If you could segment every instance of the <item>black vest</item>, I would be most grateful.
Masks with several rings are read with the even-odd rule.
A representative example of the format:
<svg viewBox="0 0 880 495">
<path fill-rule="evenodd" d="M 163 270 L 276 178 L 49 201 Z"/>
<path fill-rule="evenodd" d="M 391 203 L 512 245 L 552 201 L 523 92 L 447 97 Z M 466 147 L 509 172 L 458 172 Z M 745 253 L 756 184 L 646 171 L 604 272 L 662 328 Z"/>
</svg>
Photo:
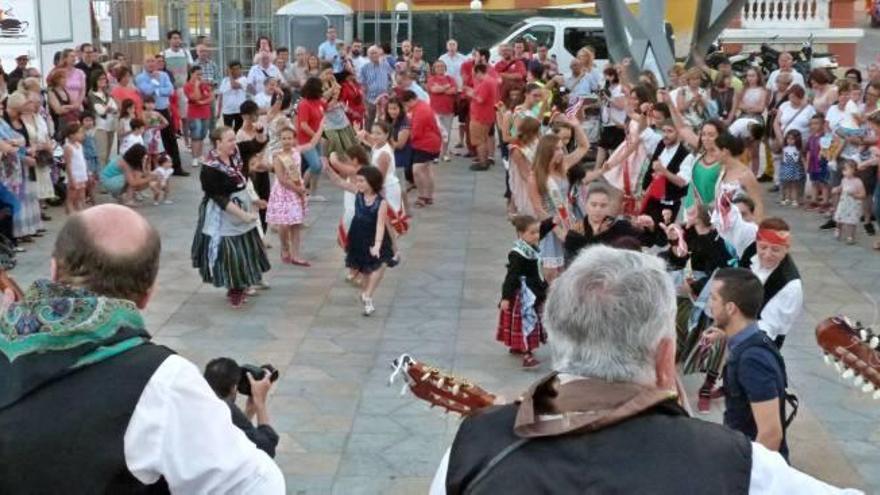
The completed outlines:
<svg viewBox="0 0 880 495">
<path fill-rule="evenodd" d="M 698 493 L 727 494 L 748 494 L 751 469 L 751 444 L 745 436 L 719 425 L 688 417 L 675 402 L 669 401 L 633 418 L 597 431 L 531 439 L 503 459 L 473 488 L 467 491 L 470 482 L 496 455 L 519 439 L 512 431 L 518 408 L 515 404 L 498 407 L 466 419 L 460 427 L 452 447 L 446 481 L 447 494 L 464 494 L 648 494 L 652 495 Z"/>
<path fill-rule="evenodd" d="M 778 293 L 790 282 L 801 278 L 799 272 L 790 255 L 786 255 L 780 263 L 778 267 L 773 271 L 764 284 L 764 298 L 762 308 Z M 740 267 L 747 269 L 751 269 L 751 260 L 757 253 L 757 243 L 752 243 L 744 252 L 740 260 Z"/>
<path fill-rule="evenodd" d="M 682 143 L 679 143 L 677 150 L 667 165 L 667 169 L 670 173 L 677 174 L 680 170 L 681 163 L 687 158 L 690 153 Z M 667 180 L 665 200 L 671 202 L 680 200 L 687 193 L 687 186 L 681 187 L 675 185 Z M 665 151 L 665 143 L 661 140 L 657 146 L 651 158 L 650 162 L 652 165 L 654 161 L 659 160 L 660 155 Z M 653 174 L 650 170 L 644 176 L 642 186 L 643 191 L 648 188 L 653 178 Z"/>
<path fill-rule="evenodd" d="M 147 343 L 100 362 L 85 367 L 44 385 L 0 411 L 0 493 L 38 495 L 47 494 L 140 494 L 169 493 L 163 478 L 153 485 L 143 485 L 127 469 L 124 453 L 124 436 L 131 416 L 147 383 L 159 366 L 173 352 L 164 347 Z"/>
</svg>

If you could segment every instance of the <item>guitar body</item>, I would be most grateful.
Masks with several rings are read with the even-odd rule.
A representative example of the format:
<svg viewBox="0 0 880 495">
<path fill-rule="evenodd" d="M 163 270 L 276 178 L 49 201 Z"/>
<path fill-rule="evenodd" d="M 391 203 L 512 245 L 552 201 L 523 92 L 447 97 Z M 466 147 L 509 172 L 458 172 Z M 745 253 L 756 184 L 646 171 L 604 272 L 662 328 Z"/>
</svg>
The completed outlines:
<svg viewBox="0 0 880 495">
<path fill-rule="evenodd" d="M 392 366 L 395 370 L 390 379 L 391 384 L 400 374 L 412 393 L 417 397 L 431 404 L 431 407 L 440 406 L 448 412 L 452 412 L 465 416 L 469 416 L 486 407 L 493 405 L 496 397 L 475 384 L 414 360 L 409 355 L 405 354 L 392 362 Z"/>
<path fill-rule="evenodd" d="M 859 322 L 853 322 L 844 316 L 836 316 L 824 320 L 817 325 L 816 330 L 817 342 L 824 352 L 826 363 L 834 366 L 845 380 L 853 379 L 856 386 L 860 387 L 864 393 L 873 393 L 873 398 L 880 399 L 880 336 L 873 333 L 871 329 L 864 327 Z"/>
</svg>

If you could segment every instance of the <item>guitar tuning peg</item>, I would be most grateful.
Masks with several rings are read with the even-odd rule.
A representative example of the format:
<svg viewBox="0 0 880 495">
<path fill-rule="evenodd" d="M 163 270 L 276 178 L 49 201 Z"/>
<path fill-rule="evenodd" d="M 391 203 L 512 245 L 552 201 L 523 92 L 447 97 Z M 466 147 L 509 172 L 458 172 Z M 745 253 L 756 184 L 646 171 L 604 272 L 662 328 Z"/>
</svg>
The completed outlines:
<svg viewBox="0 0 880 495">
<path fill-rule="evenodd" d="M 870 337 L 870 333 L 865 329 L 860 329 L 859 332 L 860 339 L 864 342 L 867 342 Z"/>
<path fill-rule="evenodd" d="M 456 384 L 453 388 L 452 390 L 452 394 L 454 395 L 458 395 L 460 391 L 461 388 L 460 384 Z"/>
<path fill-rule="evenodd" d="M 833 359 L 828 353 L 824 353 L 823 355 L 823 359 L 824 363 L 828 366 L 830 366 L 832 365 L 834 360 Z"/>
<path fill-rule="evenodd" d="M 876 400 L 876 399 L 880 399 L 880 390 L 878 390 L 873 393 L 872 398 Z"/>
<path fill-rule="evenodd" d="M 864 377 L 863 377 L 860 375 L 856 375 L 855 377 L 854 384 L 856 387 L 860 387 L 865 381 Z"/>
<path fill-rule="evenodd" d="M 875 335 L 870 338 L 870 342 L 869 343 L 870 347 L 874 348 L 876 349 L 879 345 L 880 347 L 880 337 L 879 337 Z"/>
<path fill-rule="evenodd" d="M 845 369 L 845 371 L 841 375 L 843 379 L 847 380 L 851 378 L 855 375 L 855 371 L 853 369 L 849 368 L 850 369 Z"/>
<path fill-rule="evenodd" d="M 431 373 L 429 372 L 425 372 L 421 377 L 420 381 L 426 381 L 431 375 Z"/>
<path fill-rule="evenodd" d="M 836 371 L 840 374 L 844 373 L 844 369 L 841 365 L 837 360 L 833 360 L 833 365 Z"/>
<path fill-rule="evenodd" d="M 438 380 L 437 387 L 442 389 L 445 383 L 446 379 L 445 377 L 442 377 Z"/>
<path fill-rule="evenodd" d="M 862 391 L 865 393 L 870 393 L 875 391 L 875 387 L 872 383 L 868 382 L 869 383 L 865 383 L 862 387 Z"/>
</svg>

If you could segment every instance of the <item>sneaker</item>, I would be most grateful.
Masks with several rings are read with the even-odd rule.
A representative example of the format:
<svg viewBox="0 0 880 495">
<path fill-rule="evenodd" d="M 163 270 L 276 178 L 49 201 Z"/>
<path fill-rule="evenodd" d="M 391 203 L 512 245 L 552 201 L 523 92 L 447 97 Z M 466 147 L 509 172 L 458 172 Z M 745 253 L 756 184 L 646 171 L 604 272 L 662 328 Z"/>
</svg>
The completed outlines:
<svg viewBox="0 0 880 495">
<path fill-rule="evenodd" d="M 711 409 L 711 398 L 707 395 L 700 394 L 697 404 L 697 409 L 700 414 L 708 414 Z"/>
<path fill-rule="evenodd" d="M 363 315 L 365 316 L 369 316 L 375 312 L 375 308 L 374 306 L 371 298 L 367 298 L 363 297 L 362 298 L 364 302 L 364 306 Z"/>
<path fill-rule="evenodd" d="M 872 236 L 876 235 L 876 231 L 873 225 L 873 223 L 869 222 L 864 224 L 864 229 L 866 233 L 868 236 Z"/>
<path fill-rule="evenodd" d="M 309 199 L 310 201 L 315 202 L 327 202 L 327 200 L 324 196 L 318 195 L 311 195 Z"/>
<path fill-rule="evenodd" d="M 827 221 L 818 228 L 821 230 L 831 230 L 836 228 L 837 224 L 835 220 L 831 219 Z"/>
<path fill-rule="evenodd" d="M 195 158 L 191 161 L 191 167 L 196 168 L 197 168 L 201 166 L 201 161 L 199 160 L 201 159 Z"/>
<path fill-rule="evenodd" d="M 779 205 L 784 206 L 789 206 L 790 204 L 789 200 L 787 199 L 783 199 L 779 201 Z"/>
<path fill-rule="evenodd" d="M 791 201 L 790 206 L 794 207 L 795 208 L 799 207 L 799 203 L 796 201 Z"/>
<path fill-rule="evenodd" d="M 163 201 L 163 204 L 167 205 L 171 205 L 175 203 L 172 200 L 168 199 L 167 199 Z"/>
<path fill-rule="evenodd" d="M 449 155 L 445 155 L 443 158 L 444 163 L 445 162 L 449 162 L 451 161 L 451 157 Z"/>
</svg>

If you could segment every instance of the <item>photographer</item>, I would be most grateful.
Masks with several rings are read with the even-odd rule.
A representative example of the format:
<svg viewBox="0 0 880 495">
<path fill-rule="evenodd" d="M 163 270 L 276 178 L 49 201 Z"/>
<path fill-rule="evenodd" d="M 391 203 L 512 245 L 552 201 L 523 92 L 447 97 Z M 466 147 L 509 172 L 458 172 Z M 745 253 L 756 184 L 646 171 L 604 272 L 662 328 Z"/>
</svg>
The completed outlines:
<svg viewBox="0 0 880 495">
<path fill-rule="evenodd" d="M 229 358 L 217 358 L 207 364 L 204 375 L 206 380 L 214 391 L 229 407 L 231 411 L 233 424 L 244 432 L 249 439 L 261 450 L 274 458 L 279 437 L 275 430 L 269 425 L 269 416 L 267 404 L 267 398 L 268 392 L 272 385 L 272 373 L 267 370 L 262 379 L 257 380 L 250 372 L 244 370 L 233 360 Z M 238 391 L 249 392 L 244 413 L 236 404 Z M 239 383 L 245 376 L 250 389 L 242 391 Z M 256 417 L 257 426 L 252 425 L 254 417 Z"/>
</svg>

